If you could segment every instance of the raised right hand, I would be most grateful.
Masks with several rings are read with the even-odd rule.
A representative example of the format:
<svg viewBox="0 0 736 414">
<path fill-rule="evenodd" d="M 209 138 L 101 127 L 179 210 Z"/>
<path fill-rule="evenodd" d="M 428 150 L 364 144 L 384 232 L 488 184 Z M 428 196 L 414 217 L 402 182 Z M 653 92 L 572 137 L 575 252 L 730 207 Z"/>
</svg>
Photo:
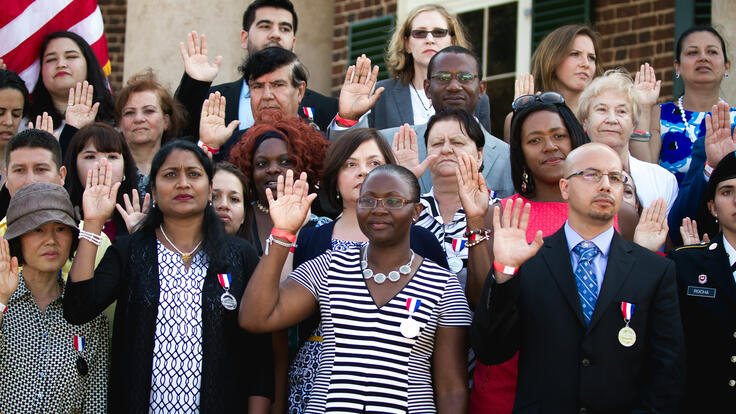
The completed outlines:
<svg viewBox="0 0 736 414">
<path fill-rule="evenodd" d="M 274 228 L 284 230 L 292 234 L 296 234 L 301 227 L 310 211 L 310 206 L 313 200 L 317 197 L 317 193 L 309 194 L 309 186 L 307 182 L 307 176 L 306 172 L 302 172 L 298 180 L 294 181 L 294 174 L 292 170 L 288 170 L 286 176 L 280 175 L 277 182 L 277 197 L 275 200 L 270 189 L 266 189 L 266 196 L 268 200 L 270 213 Z"/>
<path fill-rule="evenodd" d="M 647 63 L 641 65 L 639 72 L 636 72 L 635 79 L 635 91 L 641 105 L 648 108 L 656 104 L 659 97 L 661 85 L 661 80 L 657 80 L 654 68 Z"/>
<path fill-rule="evenodd" d="M 394 134 L 392 145 L 392 151 L 398 164 L 410 170 L 418 179 L 422 176 L 430 164 L 439 157 L 437 154 L 428 155 L 421 163 L 419 160 L 417 138 L 416 132 L 407 124 L 401 125 L 398 132 Z"/>
<path fill-rule="evenodd" d="M 695 220 L 691 220 L 688 216 L 682 219 L 682 224 L 680 227 L 680 234 L 683 241 L 683 245 L 693 245 L 701 243 L 697 227 L 697 223 Z M 707 233 L 705 233 L 702 240 L 702 243 L 709 243 L 709 237 Z"/>
<path fill-rule="evenodd" d="M 464 152 L 457 156 L 459 168 L 456 172 L 456 177 L 458 185 L 459 195 L 462 206 L 467 218 L 482 218 L 486 216 L 489 206 L 489 199 L 490 195 L 483 176 L 478 170 L 477 164 L 474 158 Z"/>
<path fill-rule="evenodd" d="M 356 59 L 356 64 L 349 67 L 339 96 L 339 115 L 343 118 L 349 120 L 357 120 L 374 106 L 383 91 L 383 86 L 373 92 L 376 83 L 379 70 L 378 66 L 374 66 L 371 71 L 371 60 L 364 55 L 362 55 Z"/>
<path fill-rule="evenodd" d="M 65 120 L 67 124 L 79 129 L 94 122 L 99 108 L 99 102 L 93 103 L 94 87 L 85 80 L 83 83 L 77 83 L 75 88 L 70 88 L 67 108 L 65 114 Z"/>
<path fill-rule="evenodd" d="M 736 131 L 732 136 L 730 124 L 730 107 L 728 103 L 721 101 L 712 107 L 712 115 L 706 115 L 705 123 L 706 127 L 705 144 L 705 148 L 708 165 L 715 168 L 723 157 L 729 153 L 736 151 Z"/>
<path fill-rule="evenodd" d="M 82 198 L 82 203 L 84 218 L 85 222 L 95 222 L 102 224 L 110 218 L 116 206 L 116 202 L 117 192 L 121 184 L 120 182 L 112 184 L 112 166 L 107 166 L 107 159 L 103 158 L 99 163 L 95 163 L 94 167 L 88 171 L 87 175 L 85 188 Z"/>
<path fill-rule="evenodd" d="M 29 120 L 28 127 L 30 129 L 39 129 L 47 132 L 53 135 L 58 141 L 59 137 L 58 133 L 54 133 L 53 123 L 53 119 L 47 112 L 43 112 L 43 114 L 36 117 L 35 128 L 33 122 Z"/>
<path fill-rule="evenodd" d="M 0 243 L 0 300 L 4 305 L 8 305 L 9 299 L 17 289 L 19 282 L 19 274 L 18 259 L 10 256 L 9 245 L 4 238 Z"/>
<path fill-rule="evenodd" d="M 235 129 L 240 123 L 238 120 L 234 120 L 226 127 L 225 122 L 226 98 L 218 92 L 210 93 L 209 97 L 203 103 L 200 120 L 199 139 L 210 148 L 217 149 L 223 146 L 232 135 Z"/>
<path fill-rule="evenodd" d="M 494 241 L 493 246 L 494 260 L 504 266 L 518 267 L 536 254 L 543 244 L 542 231 L 537 231 L 533 242 L 529 245 L 526 240 L 526 235 L 531 207 L 530 202 L 524 205 L 524 201 L 520 198 L 515 201 L 508 199 L 502 213 L 498 206 L 494 207 L 493 225 L 494 229 Z M 512 275 L 501 274 L 496 271 L 496 283 L 502 283 L 511 279 Z"/>
<path fill-rule="evenodd" d="M 534 85 L 534 79 L 532 74 L 525 72 L 520 75 L 515 81 L 515 87 L 514 100 L 524 95 L 531 95 L 535 94 Z"/>
<path fill-rule="evenodd" d="M 193 79 L 205 82 L 213 82 L 219 71 L 219 66 L 222 60 L 222 56 L 217 56 L 212 63 L 209 63 L 207 45 L 205 34 L 201 34 L 201 42 L 196 30 L 187 34 L 187 44 L 185 48 L 184 42 L 180 42 L 180 52 L 185 68 L 185 72 Z"/>
</svg>

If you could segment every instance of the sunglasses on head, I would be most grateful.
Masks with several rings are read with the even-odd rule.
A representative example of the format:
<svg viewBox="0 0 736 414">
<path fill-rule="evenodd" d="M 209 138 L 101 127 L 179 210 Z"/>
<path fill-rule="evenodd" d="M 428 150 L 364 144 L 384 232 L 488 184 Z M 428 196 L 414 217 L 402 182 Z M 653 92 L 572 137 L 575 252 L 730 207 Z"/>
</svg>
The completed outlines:
<svg viewBox="0 0 736 414">
<path fill-rule="evenodd" d="M 552 104 L 564 104 L 564 97 L 560 93 L 554 92 L 545 92 L 540 94 L 527 95 L 523 95 L 515 99 L 512 104 L 512 108 L 515 112 L 518 109 L 527 107 L 537 102 Z"/>
<path fill-rule="evenodd" d="M 442 38 L 446 36 L 450 33 L 449 29 L 441 29 L 425 30 L 415 29 L 410 32 L 411 37 L 418 39 L 423 39 L 427 37 L 430 32 L 433 38 Z"/>
</svg>

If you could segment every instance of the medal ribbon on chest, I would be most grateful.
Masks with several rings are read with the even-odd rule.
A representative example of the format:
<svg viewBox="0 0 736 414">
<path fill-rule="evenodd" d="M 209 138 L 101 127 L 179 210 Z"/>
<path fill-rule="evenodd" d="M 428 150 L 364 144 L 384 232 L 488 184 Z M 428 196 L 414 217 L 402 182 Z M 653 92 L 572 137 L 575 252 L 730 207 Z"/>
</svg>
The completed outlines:
<svg viewBox="0 0 736 414">
<path fill-rule="evenodd" d="M 75 334 L 73 337 L 73 345 L 78 354 L 77 360 L 75 365 L 79 375 L 83 377 L 88 374 L 88 365 L 82 354 L 85 346 L 85 338 Z"/>
<path fill-rule="evenodd" d="M 635 304 L 625 301 L 621 301 L 621 309 L 625 325 L 619 332 L 618 335 L 619 342 L 626 347 L 630 347 L 634 345 L 636 341 L 636 333 L 629 325 L 635 309 Z"/>
<path fill-rule="evenodd" d="M 229 289 L 231 284 L 231 274 L 218 274 L 218 279 L 219 283 L 225 291 L 221 296 L 221 302 L 224 308 L 231 311 L 237 309 L 237 301 L 233 295 L 229 293 Z"/>
<path fill-rule="evenodd" d="M 420 329 L 420 324 L 412 318 L 413 313 L 421 306 L 421 299 L 414 298 L 409 296 L 406 301 L 406 308 L 408 312 L 408 318 L 401 323 L 400 328 L 401 333 L 404 337 L 408 338 L 412 338 L 416 337 L 419 333 Z"/>
</svg>

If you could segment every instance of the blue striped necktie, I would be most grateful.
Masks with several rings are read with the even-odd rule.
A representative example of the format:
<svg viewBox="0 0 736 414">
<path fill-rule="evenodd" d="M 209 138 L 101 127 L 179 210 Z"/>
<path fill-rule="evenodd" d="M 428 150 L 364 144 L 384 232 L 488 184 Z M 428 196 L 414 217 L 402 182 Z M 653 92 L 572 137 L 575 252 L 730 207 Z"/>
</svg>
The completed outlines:
<svg viewBox="0 0 736 414">
<path fill-rule="evenodd" d="M 579 259 L 578 263 L 574 271 L 578 292 L 581 300 L 582 308 L 582 312 L 587 325 L 589 324 L 594 311 L 598 296 L 597 283 L 597 279 L 592 264 L 593 259 L 601 252 L 592 242 L 583 241 L 573 248 L 573 252 L 578 255 Z"/>
</svg>

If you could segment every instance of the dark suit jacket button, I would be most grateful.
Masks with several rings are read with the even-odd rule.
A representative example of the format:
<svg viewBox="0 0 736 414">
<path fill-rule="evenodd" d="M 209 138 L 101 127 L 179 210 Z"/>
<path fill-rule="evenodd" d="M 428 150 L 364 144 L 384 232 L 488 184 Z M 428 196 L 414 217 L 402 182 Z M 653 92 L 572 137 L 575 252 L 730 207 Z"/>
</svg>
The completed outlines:
<svg viewBox="0 0 736 414">
<path fill-rule="evenodd" d="M 582 365 L 586 367 L 590 366 L 591 364 L 590 360 L 588 358 L 584 358 L 581 362 Z"/>
</svg>

